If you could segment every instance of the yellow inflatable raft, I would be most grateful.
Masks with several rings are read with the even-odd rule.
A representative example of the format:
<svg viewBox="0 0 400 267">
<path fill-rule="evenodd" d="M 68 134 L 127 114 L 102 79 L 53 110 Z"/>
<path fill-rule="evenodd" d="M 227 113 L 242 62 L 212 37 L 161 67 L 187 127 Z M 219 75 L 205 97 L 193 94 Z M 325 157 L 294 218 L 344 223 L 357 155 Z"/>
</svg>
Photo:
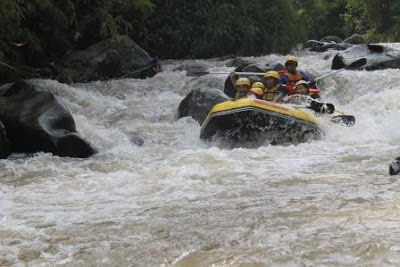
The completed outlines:
<svg viewBox="0 0 400 267">
<path fill-rule="evenodd" d="M 272 144 L 299 143 L 314 139 L 320 139 L 322 135 L 322 131 L 319 126 L 319 119 L 315 116 L 313 111 L 303 108 L 296 108 L 290 105 L 274 103 L 262 100 L 246 98 L 233 101 L 228 101 L 220 103 L 214 106 L 206 118 L 201 127 L 200 137 L 205 140 L 209 140 L 216 137 L 240 141 L 251 141 L 258 140 L 267 141 Z"/>
</svg>

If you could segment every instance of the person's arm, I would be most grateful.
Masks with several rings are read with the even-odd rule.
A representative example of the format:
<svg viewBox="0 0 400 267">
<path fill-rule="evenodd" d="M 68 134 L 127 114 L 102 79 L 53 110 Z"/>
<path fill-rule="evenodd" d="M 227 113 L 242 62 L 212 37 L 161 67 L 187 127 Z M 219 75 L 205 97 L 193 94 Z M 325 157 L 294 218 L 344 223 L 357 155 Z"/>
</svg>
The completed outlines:
<svg viewBox="0 0 400 267">
<path fill-rule="evenodd" d="M 236 90 L 236 82 L 238 79 L 238 74 L 237 76 L 236 72 L 232 71 L 229 76 L 230 76 L 230 77 L 232 84 Z"/>
<path fill-rule="evenodd" d="M 280 79 L 279 83 L 283 85 L 286 85 L 289 81 L 287 77 L 288 76 L 282 75 L 280 78 Z"/>
<path fill-rule="evenodd" d="M 282 102 L 287 95 L 288 95 L 287 90 L 284 86 L 280 85 L 278 89 L 278 93 L 275 97 L 272 102 Z"/>
<path fill-rule="evenodd" d="M 314 82 L 314 78 L 313 77 L 300 72 L 301 76 L 302 76 L 302 80 L 305 80 L 307 82 L 312 83 Z"/>
</svg>

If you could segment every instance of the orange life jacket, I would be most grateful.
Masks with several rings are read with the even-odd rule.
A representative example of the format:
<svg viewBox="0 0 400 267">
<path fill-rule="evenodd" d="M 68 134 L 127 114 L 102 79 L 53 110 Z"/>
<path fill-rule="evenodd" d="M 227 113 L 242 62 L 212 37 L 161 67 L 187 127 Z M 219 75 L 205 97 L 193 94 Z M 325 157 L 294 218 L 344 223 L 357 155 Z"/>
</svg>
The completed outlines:
<svg viewBox="0 0 400 267">
<path fill-rule="evenodd" d="M 285 75 L 288 79 L 289 81 L 287 85 L 286 83 L 286 88 L 289 96 L 293 94 L 293 89 L 295 85 L 298 81 L 302 80 L 302 74 L 301 76 L 300 72 L 296 72 L 296 74 L 289 73 L 288 71 L 284 71 L 286 72 L 282 75 Z"/>
</svg>

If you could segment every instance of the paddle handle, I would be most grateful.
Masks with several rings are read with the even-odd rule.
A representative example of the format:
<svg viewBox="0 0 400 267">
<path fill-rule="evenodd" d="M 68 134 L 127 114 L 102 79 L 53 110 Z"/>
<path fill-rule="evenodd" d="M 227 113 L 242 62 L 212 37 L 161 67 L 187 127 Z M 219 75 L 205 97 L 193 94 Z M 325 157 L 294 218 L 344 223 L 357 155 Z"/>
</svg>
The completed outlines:
<svg viewBox="0 0 400 267">
<path fill-rule="evenodd" d="M 338 73 L 345 70 L 347 68 L 343 68 L 338 70 L 337 70 L 333 72 L 331 72 L 316 78 L 315 79 L 316 82 L 328 76 L 330 76 L 334 74 Z"/>
<path fill-rule="evenodd" d="M 235 72 L 236 74 L 247 75 L 264 75 L 265 73 L 266 72 L 261 73 L 257 72 Z M 232 72 L 209 72 L 209 74 L 229 74 Z"/>
</svg>

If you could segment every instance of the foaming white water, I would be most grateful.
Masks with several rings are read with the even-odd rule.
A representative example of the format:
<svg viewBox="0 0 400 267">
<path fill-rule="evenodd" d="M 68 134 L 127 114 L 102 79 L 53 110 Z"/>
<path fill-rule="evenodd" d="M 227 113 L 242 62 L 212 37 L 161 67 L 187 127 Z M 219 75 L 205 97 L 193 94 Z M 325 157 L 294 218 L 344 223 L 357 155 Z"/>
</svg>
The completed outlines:
<svg viewBox="0 0 400 267">
<path fill-rule="evenodd" d="M 126 79 L 67 86 L 53 81 L 36 82 L 57 95 L 72 112 L 79 133 L 99 149 L 98 154 L 88 159 L 59 158 L 41 152 L 29 158 L 16 157 L 0 161 L 0 265 L 53 265 L 180 266 L 301 265 L 363 265 L 400 264 L 398 218 L 400 211 L 397 179 L 388 176 L 388 162 L 399 155 L 399 93 L 398 70 L 363 72 L 343 71 L 320 82 L 326 100 L 357 118 L 355 127 L 326 127 L 324 139 L 295 146 L 263 146 L 253 149 L 240 148 L 230 149 L 219 148 L 216 143 L 206 143 L 199 139 L 200 126 L 190 118 L 175 119 L 180 101 L 194 88 L 204 86 L 222 89 L 226 75 L 187 77 L 184 71 L 173 71 L 175 67 L 189 61 L 171 61 L 164 72 L 146 80 Z M 330 52 L 325 54 L 299 53 L 300 67 L 316 76 L 329 73 L 330 61 L 323 58 L 334 54 Z M 196 61 L 211 70 L 230 71 L 225 65 L 227 61 Z M 270 55 L 253 59 L 261 63 L 283 61 L 283 55 Z M 133 140 L 138 133 L 145 143 L 139 147 Z"/>
</svg>

